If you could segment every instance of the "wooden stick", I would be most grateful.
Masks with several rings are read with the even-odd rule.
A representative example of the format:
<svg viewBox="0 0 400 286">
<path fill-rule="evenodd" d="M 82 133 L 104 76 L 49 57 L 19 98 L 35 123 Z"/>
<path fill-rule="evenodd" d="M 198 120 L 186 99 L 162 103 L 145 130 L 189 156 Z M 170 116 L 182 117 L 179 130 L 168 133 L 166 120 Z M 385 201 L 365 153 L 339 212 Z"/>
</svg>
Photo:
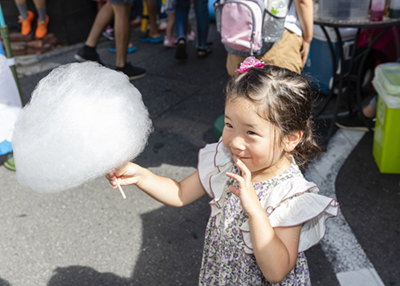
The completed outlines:
<svg viewBox="0 0 400 286">
<path fill-rule="evenodd" d="M 124 199 L 126 199 L 126 196 L 123 190 L 118 181 L 117 179 L 117 184 L 120 191 Z"/>
</svg>

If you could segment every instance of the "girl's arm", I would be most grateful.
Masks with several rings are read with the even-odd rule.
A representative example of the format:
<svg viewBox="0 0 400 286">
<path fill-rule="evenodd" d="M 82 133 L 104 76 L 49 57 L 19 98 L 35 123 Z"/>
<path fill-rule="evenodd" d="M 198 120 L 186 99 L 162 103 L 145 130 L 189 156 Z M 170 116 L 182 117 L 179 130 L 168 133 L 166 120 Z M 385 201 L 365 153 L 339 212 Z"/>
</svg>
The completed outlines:
<svg viewBox="0 0 400 286">
<path fill-rule="evenodd" d="M 206 193 L 201 184 L 198 177 L 197 171 L 180 182 L 169 178 L 156 175 L 147 169 L 133 163 L 129 162 L 118 169 L 106 175 L 106 177 L 114 188 L 118 187 L 117 180 L 120 185 L 127 185 L 134 184 L 151 197 L 164 204 L 175 207 L 180 207 L 188 204 L 198 199 Z"/>
<path fill-rule="evenodd" d="M 231 185 L 228 189 L 240 199 L 243 210 L 248 214 L 249 218 L 250 233 L 254 252 L 257 262 L 265 278 L 272 283 L 278 283 L 285 279 L 296 264 L 301 225 L 292 227 L 282 228 L 272 228 L 268 217 L 259 200 L 251 182 L 251 173 L 242 161 L 238 160 L 236 164 L 241 171 L 241 175 L 230 173 L 226 175 L 236 180 L 239 184 L 239 189 Z"/>
<path fill-rule="evenodd" d="M 295 0 L 294 2 L 297 15 L 301 26 L 303 38 L 303 51 L 302 60 L 303 68 L 305 64 L 308 57 L 309 52 L 310 48 L 310 44 L 313 38 L 313 22 L 314 18 L 313 11 L 313 0 Z"/>
</svg>

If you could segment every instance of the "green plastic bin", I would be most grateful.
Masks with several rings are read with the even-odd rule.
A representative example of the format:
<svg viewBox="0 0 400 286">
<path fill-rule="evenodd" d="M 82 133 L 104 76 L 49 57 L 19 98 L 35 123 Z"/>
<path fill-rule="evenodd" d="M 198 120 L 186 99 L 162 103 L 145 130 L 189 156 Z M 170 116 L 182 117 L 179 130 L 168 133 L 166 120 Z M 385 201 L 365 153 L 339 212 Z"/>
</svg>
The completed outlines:
<svg viewBox="0 0 400 286">
<path fill-rule="evenodd" d="M 391 63 L 387 64 L 382 64 L 376 67 L 374 80 L 372 82 L 375 89 L 378 93 L 378 97 L 376 119 L 373 146 L 373 155 L 381 173 L 400 174 L 400 63 Z"/>
</svg>

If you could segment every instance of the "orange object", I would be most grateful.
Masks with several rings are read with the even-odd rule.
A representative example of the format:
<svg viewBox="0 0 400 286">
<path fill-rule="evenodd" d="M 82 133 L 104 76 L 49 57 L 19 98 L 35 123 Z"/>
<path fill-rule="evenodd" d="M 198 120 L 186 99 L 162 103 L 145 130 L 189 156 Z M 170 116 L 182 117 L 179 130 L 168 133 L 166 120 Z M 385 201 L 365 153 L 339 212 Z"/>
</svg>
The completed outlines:
<svg viewBox="0 0 400 286">
<path fill-rule="evenodd" d="M 28 35 L 31 31 L 31 22 L 33 21 L 34 17 L 34 15 L 32 11 L 28 10 L 28 17 L 25 19 L 19 18 L 21 19 L 17 22 L 21 23 L 21 34 L 24 35 Z"/>
<path fill-rule="evenodd" d="M 49 18 L 47 14 L 46 16 L 46 21 L 44 22 L 43 23 L 38 20 L 36 32 L 35 34 L 36 38 L 43 38 L 47 33 L 47 26 L 49 22 Z"/>
</svg>

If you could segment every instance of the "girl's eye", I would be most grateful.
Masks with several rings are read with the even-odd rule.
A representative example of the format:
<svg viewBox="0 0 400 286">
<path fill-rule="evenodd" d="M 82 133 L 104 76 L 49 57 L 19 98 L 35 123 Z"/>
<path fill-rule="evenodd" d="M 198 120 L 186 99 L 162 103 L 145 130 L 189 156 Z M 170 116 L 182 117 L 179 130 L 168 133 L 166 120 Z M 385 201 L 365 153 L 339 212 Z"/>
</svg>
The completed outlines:
<svg viewBox="0 0 400 286">
<path fill-rule="evenodd" d="M 252 131 L 248 131 L 247 134 L 252 135 L 256 135 L 258 134 Z"/>
<path fill-rule="evenodd" d="M 232 125 L 229 123 L 225 123 L 225 126 L 229 128 L 232 128 Z"/>
</svg>

